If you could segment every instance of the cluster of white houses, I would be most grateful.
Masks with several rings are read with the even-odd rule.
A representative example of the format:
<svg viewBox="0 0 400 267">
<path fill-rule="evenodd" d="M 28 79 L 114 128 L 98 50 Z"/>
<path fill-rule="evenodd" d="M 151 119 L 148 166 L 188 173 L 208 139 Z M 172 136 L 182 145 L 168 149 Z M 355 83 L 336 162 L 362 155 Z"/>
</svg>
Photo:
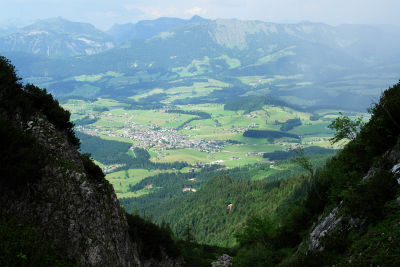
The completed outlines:
<svg viewBox="0 0 400 267">
<path fill-rule="evenodd" d="M 123 130 L 118 132 L 109 130 L 106 128 L 95 128 L 91 125 L 85 126 L 77 126 L 77 130 L 92 135 L 102 135 L 127 138 L 133 141 L 135 146 L 145 148 L 152 148 L 156 151 L 160 151 L 164 150 L 173 149 L 191 148 L 202 152 L 213 153 L 221 152 L 222 149 L 230 143 L 223 141 L 196 139 L 189 139 L 187 135 L 180 134 L 173 128 L 148 127 L 148 126 L 134 124 L 130 124 L 127 128 L 127 125 Z"/>
</svg>

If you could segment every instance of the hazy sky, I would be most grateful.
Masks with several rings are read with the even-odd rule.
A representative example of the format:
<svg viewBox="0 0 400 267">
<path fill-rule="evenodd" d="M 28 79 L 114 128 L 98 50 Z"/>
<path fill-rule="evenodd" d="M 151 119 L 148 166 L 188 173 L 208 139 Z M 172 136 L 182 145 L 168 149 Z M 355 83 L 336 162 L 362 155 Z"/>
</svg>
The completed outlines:
<svg viewBox="0 0 400 267">
<path fill-rule="evenodd" d="M 273 22 L 298 22 L 303 20 L 333 24 L 353 23 L 362 24 L 389 24 L 400 25 L 399 13 L 400 9 L 400 0 L 0 0 L 0 20 L 2 24 L 20 19 L 26 22 L 40 19 L 60 16 L 70 20 L 88 22 L 101 29 L 107 29 L 115 23 L 121 23 L 134 22 L 145 19 L 152 19 L 162 16 L 188 18 L 196 14 L 207 18 L 225 18 L 254 19 Z"/>
</svg>

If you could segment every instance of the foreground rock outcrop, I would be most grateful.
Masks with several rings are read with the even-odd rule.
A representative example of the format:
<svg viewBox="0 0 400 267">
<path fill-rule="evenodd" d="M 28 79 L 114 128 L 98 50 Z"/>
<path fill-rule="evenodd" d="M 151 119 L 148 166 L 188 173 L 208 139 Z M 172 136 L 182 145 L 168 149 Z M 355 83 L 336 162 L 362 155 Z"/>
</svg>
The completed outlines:
<svg viewBox="0 0 400 267">
<path fill-rule="evenodd" d="M 69 112 L 60 107 L 57 101 L 44 90 L 32 85 L 22 85 L 15 73 L 14 68 L 6 59 L 0 56 L 0 209 L 1 221 L 16 221 L 20 225 L 34 230 L 40 236 L 38 242 L 47 242 L 53 247 L 61 260 L 80 266 L 182 266 L 181 261 L 175 259 L 178 254 L 171 258 L 163 252 L 156 260 L 146 254 L 142 245 L 151 242 L 152 250 L 164 252 L 164 247 L 156 241 L 141 240 L 138 234 L 142 230 L 137 222 L 128 222 L 127 215 L 120 205 L 112 186 L 106 179 L 100 168 L 94 164 L 88 155 L 82 154 L 78 151 L 79 141 L 74 134 Z M 25 260 L 25 266 L 29 266 L 29 259 L 22 251 L 23 237 L 16 241 L 2 240 L 6 245 L 0 247 L 0 265 L 18 266 L 19 259 Z M 2 257 L 2 252 L 7 252 L 9 259 Z M 7 228 L 1 228 L 0 235 Z M 142 243 L 140 248 L 136 243 Z M 7 244 L 11 244 L 9 249 Z"/>
<path fill-rule="evenodd" d="M 232 257 L 226 254 L 224 254 L 216 261 L 211 263 L 211 266 L 214 267 L 225 267 L 232 266 Z"/>
<path fill-rule="evenodd" d="M 18 217 L 25 223 L 34 226 L 40 230 L 44 239 L 51 240 L 59 250 L 63 252 L 66 258 L 86 266 L 134 266 L 140 264 L 138 256 L 134 245 L 129 238 L 128 227 L 125 217 L 111 185 L 104 179 L 94 179 L 87 174 L 78 151 L 69 144 L 67 136 L 63 132 L 58 130 L 44 118 L 34 117 L 26 123 L 20 123 L 21 130 L 34 136 L 38 142 L 46 151 L 48 158 L 45 166 L 41 171 L 41 179 L 37 182 L 23 188 L 20 194 L 6 188 L 1 189 L 1 208 Z"/>
<path fill-rule="evenodd" d="M 323 245 L 324 238 L 329 235 L 334 235 L 338 231 L 345 231 L 347 232 L 355 228 L 360 228 L 365 224 L 366 220 L 361 218 L 351 218 L 347 220 L 343 220 L 342 201 L 339 205 L 335 207 L 328 213 L 325 216 L 321 215 L 317 223 L 313 227 L 309 235 L 309 242 L 308 251 L 315 251 L 317 250 L 322 251 L 325 249 Z M 384 154 L 377 165 L 371 167 L 363 178 L 363 182 L 365 182 L 372 178 L 380 169 L 387 169 L 396 177 L 398 185 L 400 182 L 400 144 L 397 144 L 388 150 Z M 396 201 L 400 208 L 400 196 Z"/>
</svg>

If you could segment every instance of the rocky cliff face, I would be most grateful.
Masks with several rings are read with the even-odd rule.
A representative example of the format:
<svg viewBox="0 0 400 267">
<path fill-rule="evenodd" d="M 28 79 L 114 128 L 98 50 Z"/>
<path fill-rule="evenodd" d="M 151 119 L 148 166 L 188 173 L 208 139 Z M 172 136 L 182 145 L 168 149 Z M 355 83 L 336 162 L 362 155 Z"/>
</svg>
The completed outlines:
<svg viewBox="0 0 400 267">
<path fill-rule="evenodd" d="M 322 251 L 325 249 L 323 243 L 325 236 L 333 235 L 337 232 L 348 232 L 354 229 L 358 229 L 364 225 L 367 220 L 355 217 L 347 219 L 343 219 L 343 211 L 342 202 L 324 216 L 321 215 L 317 223 L 313 227 L 309 235 L 309 240 L 308 251 L 315 251 L 317 250 Z M 398 185 L 400 182 L 400 144 L 397 144 L 385 153 L 384 154 L 377 165 L 371 167 L 363 178 L 364 182 L 370 179 L 381 169 L 386 169 L 396 176 Z M 396 202 L 400 208 L 400 196 L 396 201 Z"/>
<path fill-rule="evenodd" d="M 33 117 L 30 121 L 21 124 L 22 130 L 33 135 L 46 150 L 48 154 L 48 161 L 45 168 L 41 170 L 42 176 L 38 182 L 27 187 L 23 190 L 22 194 L 3 189 L 1 193 L 1 208 L 6 210 L 20 218 L 23 222 L 36 226 L 40 231 L 45 239 L 52 241 L 60 251 L 64 253 L 65 257 L 85 266 L 136 266 L 141 264 L 134 245 L 129 238 L 127 222 L 112 187 L 105 179 L 95 180 L 86 173 L 80 155 L 73 146 L 68 143 L 65 133 L 56 129 L 53 125 L 43 118 Z"/>
<path fill-rule="evenodd" d="M 45 91 L 31 84 L 21 85 L 13 67 L 5 58 L 0 56 L 0 217 L 0 221 L 11 219 L 18 221 L 21 226 L 36 229 L 39 234 L 39 242 L 45 241 L 54 246 L 61 259 L 82 266 L 182 266 L 181 261 L 175 259 L 180 253 L 175 253 L 173 258 L 166 254 L 165 244 L 173 243 L 171 238 L 160 245 L 160 239 L 147 240 L 147 234 L 153 237 L 163 232 L 150 222 L 139 224 L 144 219 L 126 220 L 128 216 L 120 206 L 113 188 L 104 177 L 100 168 L 94 164 L 88 156 L 78 152 L 79 141 L 74 134 L 69 112 L 60 107 L 57 101 Z M 18 241 L 4 238 L 5 245 L 0 247 L 0 262 L 6 260 L 6 265 L 19 266 L 13 259 L 23 252 L 19 248 L 24 241 L 19 237 Z M 142 226 L 149 225 L 155 230 L 149 233 Z M 144 248 L 152 247 L 152 253 L 146 253 Z M 4 228 L 0 228 L 1 239 L 4 237 Z M 8 253 L 10 260 L 3 257 L 3 252 Z M 15 246 L 10 250 L 7 244 Z M 153 255 L 161 255 L 153 260 Z"/>
</svg>

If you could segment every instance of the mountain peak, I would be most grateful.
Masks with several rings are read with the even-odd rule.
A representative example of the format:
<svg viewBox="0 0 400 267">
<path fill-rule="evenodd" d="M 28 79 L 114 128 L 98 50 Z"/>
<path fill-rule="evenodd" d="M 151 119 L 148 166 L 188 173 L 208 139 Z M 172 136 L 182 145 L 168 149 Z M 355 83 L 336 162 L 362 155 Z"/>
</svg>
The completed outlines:
<svg viewBox="0 0 400 267">
<path fill-rule="evenodd" d="M 204 22 L 209 20 L 207 19 L 206 19 L 198 15 L 195 15 L 191 18 L 190 18 L 189 22 Z"/>
</svg>

